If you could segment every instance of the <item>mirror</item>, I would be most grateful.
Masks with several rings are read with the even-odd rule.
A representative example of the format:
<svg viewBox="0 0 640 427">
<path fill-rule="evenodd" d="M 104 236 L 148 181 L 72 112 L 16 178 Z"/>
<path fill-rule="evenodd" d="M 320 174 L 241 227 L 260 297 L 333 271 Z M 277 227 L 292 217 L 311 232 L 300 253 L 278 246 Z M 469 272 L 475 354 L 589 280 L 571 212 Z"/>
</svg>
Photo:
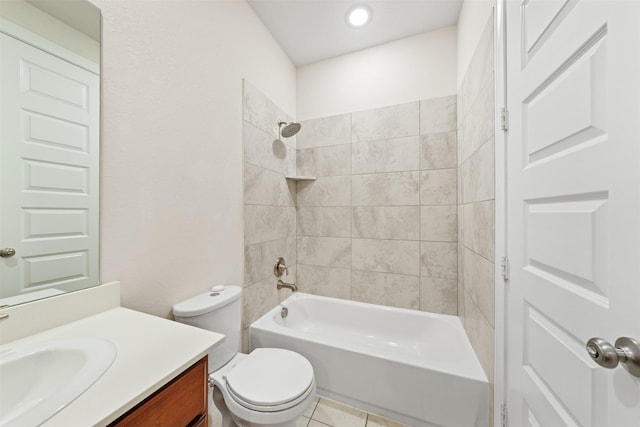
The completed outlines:
<svg viewBox="0 0 640 427">
<path fill-rule="evenodd" d="M 100 100 L 101 11 L 87 0 L 3 0 L 0 4 L 0 289 L 0 305 L 14 305 L 98 285 L 99 281 L 99 208 Z"/>
</svg>

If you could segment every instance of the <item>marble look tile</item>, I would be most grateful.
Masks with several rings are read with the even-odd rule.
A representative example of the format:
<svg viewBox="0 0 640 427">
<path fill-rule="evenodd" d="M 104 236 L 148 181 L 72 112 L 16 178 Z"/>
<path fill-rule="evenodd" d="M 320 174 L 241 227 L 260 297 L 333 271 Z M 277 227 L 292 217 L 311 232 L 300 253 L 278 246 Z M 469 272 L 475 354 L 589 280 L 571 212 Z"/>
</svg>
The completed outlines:
<svg viewBox="0 0 640 427">
<path fill-rule="evenodd" d="M 494 264 L 465 247 L 463 271 L 465 291 L 474 301 L 485 317 L 493 327 L 494 324 L 495 310 L 495 291 Z"/>
<path fill-rule="evenodd" d="M 457 315 L 457 279 L 445 279 L 425 277 L 420 277 L 420 310 L 435 313 Z"/>
<path fill-rule="evenodd" d="M 370 141 L 407 136 L 418 135 L 419 131 L 419 102 L 412 102 L 410 103 L 402 104 L 358 112 L 352 114 L 352 142 L 357 142 Z"/>
<path fill-rule="evenodd" d="M 313 148 L 297 150 L 297 166 L 296 175 L 314 176 L 318 177 L 323 176 L 328 176 L 347 175 L 351 174 L 351 144 L 345 144 L 336 146 Z"/>
<path fill-rule="evenodd" d="M 241 338 L 240 351 L 244 353 L 249 353 L 250 351 L 250 338 L 249 327 L 245 328 L 244 327 L 241 334 Z"/>
<path fill-rule="evenodd" d="M 419 277 L 415 276 L 374 272 L 366 271 L 352 270 L 352 292 L 351 299 L 356 301 L 410 309 L 419 309 Z"/>
<path fill-rule="evenodd" d="M 495 330 L 487 320 L 474 302 L 470 297 L 465 296 L 464 301 L 465 322 L 464 324 L 465 330 L 475 352 L 487 376 L 490 383 L 494 383 L 494 350 Z"/>
<path fill-rule="evenodd" d="M 243 82 L 243 120 L 252 124 L 267 133 L 274 139 L 278 137 L 278 122 L 283 120 L 287 122 L 292 121 L 292 116 L 286 113 L 270 99 L 254 86 L 245 79 Z"/>
<path fill-rule="evenodd" d="M 297 149 L 297 139 L 299 134 L 286 138 L 283 137 L 279 139 L 284 143 L 288 146 L 294 149 Z M 278 131 L 279 133 L 279 128 Z"/>
<path fill-rule="evenodd" d="M 330 426 L 327 424 L 322 423 L 312 419 L 309 422 L 308 427 L 336 427 L 334 426 Z"/>
<path fill-rule="evenodd" d="M 420 209 L 420 240 L 431 241 L 455 242 L 458 238 L 457 233 L 457 205 L 446 205 L 444 206 L 422 206 Z"/>
<path fill-rule="evenodd" d="M 357 174 L 387 172 L 406 171 L 419 170 L 419 136 L 410 136 L 406 137 L 389 139 L 358 143 L 352 144 L 352 173 Z"/>
<path fill-rule="evenodd" d="M 389 240 L 363 239 L 352 239 L 352 268 L 357 270 L 372 271 L 413 275 L 419 275 L 420 269 L 420 245 L 418 241 Z"/>
<path fill-rule="evenodd" d="M 433 169 L 457 168 L 457 136 L 456 132 L 447 132 L 445 133 L 439 133 L 424 135 L 420 136 L 420 169 L 424 170 Z"/>
<path fill-rule="evenodd" d="M 297 202 L 298 206 L 351 206 L 351 175 L 346 176 L 320 177 L 315 181 L 302 181 L 297 183 Z"/>
<path fill-rule="evenodd" d="M 489 79 L 486 83 L 475 102 L 472 106 L 458 131 L 458 158 L 462 161 L 466 160 L 470 156 L 484 143 L 490 138 L 494 136 L 495 130 L 494 89 L 494 84 L 493 79 Z"/>
<path fill-rule="evenodd" d="M 495 223 L 494 200 L 472 203 L 463 205 L 464 213 L 464 242 L 467 247 L 489 260 L 494 260 L 495 232 Z"/>
<path fill-rule="evenodd" d="M 462 169 L 461 165 L 458 165 L 456 177 L 457 177 L 457 190 L 456 192 L 458 204 L 460 205 L 463 203 L 462 182 L 463 182 L 462 177 Z"/>
<path fill-rule="evenodd" d="M 351 207 L 297 207 L 297 222 L 298 236 L 313 236 L 336 237 L 351 237 Z"/>
<path fill-rule="evenodd" d="M 351 238 L 309 237 L 298 236 L 297 241 L 297 257 L 298 263 L 311 265 L 341 268 L 351 268 Z"/>
<path fill-rule="evenodd" d="M 271 277 L 244 288 L 242 297 L 243 305 L 242 316 L 243 314 L 243 328 L 249 327 L 252 323 L 279 303 L 277 293 L 277 278 Z"/>
<path fill-rule="evenodd" d="M 343 114 L 339 115 L 308 120 L 301 122 L 302 127 L 297 137 L 297 147 L 298 149 L 347 144 L 351 143 L 351 114 Z"/>
<path fill-rule="evenodd" d="M 459 288 L 464 287 L 464 274 L 463 270 L 464 262 L 464 258 L 465 248 L 463 242 L 458 242 L 457 249 L 458 263 L 458 275 L 457 279 Z M 461 294 L 459 291 L 459 297 Z"/>
<path fill-rule="evenodd" d="M 317 406 L 312 419 L 319 422 L 332 426 L 349 427 L 365 427 L 367 418 L 367 413 L 357 409 L 349 407 L 327 399 L 321 398 Z"/>
<path fill-rule="evenodd" d="M 458 242 L 463 243 L 465 242 L 465 236 L 464 213 L 464 205 L 460 204 L 458 205 L 457 206 L 457 226 L 458 238 Z"/>
<path fill-rule="evenodd" d="M 419 206 L 373 206 L 371 207 L 354 207 L 352 212 L 353 216 L 352 233 L 353 237 L 362 238 L 415 240 L 419 240 L 420 212 Z"/>
<path fill-rule="evenodd" d="M 404 424 L 375 415 L 369 413 L 368 417 L 366 427 L 409 427 Z"/>
<path fill-rule="evenodd" d="M 254 205 L 244 205 L 244 220 L 245 244 L 257 243 L 284 238 L 296 234 L 296 207 L 290 207 L 270 206 Z"/>
<path fill-rule="evenodd" d="M 245 266 L 244 285 L 248 286 L 258 281 L 266 279 L 273 276 L 273 270 L 274 260 L 279 257 L 284 257 L 289 267 L 296 265 L 296 237 L 292 236 L 287 238 L 246 245 L 244 249 Z"/>
<path fill-rule="evenodd" d="M 397 172 L 393 173 L 358 175 L 352 176 L 352 201 L 354 206 L 361 206 L 402 205 L 406 206 L 419 204 L 419 172 Z"/>
<path fill-rule="evenodd" d="M 459 242 L 457 246 L 458 266 L 457 274 L 458 274 L 457 280 L 458 288 L 458 315 L 463 322 L 464 320 L 464 305 L 462 299 L 466 294 L 464 287 L 464 268 L 465 260 L 464 256 L 466 248 L 465 248 L 463 243 Z"/>
<path fill-rule="evenodd" d="M 457 106 L 456 95 L 447 96 L 420 101 L 420 134 L 447 132 L 455 131 L 457 124 L 456 115 L 457 117 Z"/>
<path fill-rule="evenodd" d="M 296 184 L 285 179 L 284 175 L 259 167 L 245 163 L 243 175 L 244 177 L 244 204 L 250 204 L 288 206 L 295 206 L 296 190 Z"/>
<path fill-rule="evenodd" d="M 420 267 L 421 265 L 420 274 L 427 277 L 457 279 L 457 243 L 441 242 L 421 242 Z"/>
<path fill-rule="evenodd" d="M 297 285 L 300 292 L 343 299 L 350 299 L 351 293 L 351 270 L 349 269 L 314 266 L 302 264 L 298 264 L 297 279 Z"/>
<path fill-rule="evenodd" d="M 483 32 L 467 69 L 464 73 L 464 77 L 459 89 L 458 102 L 458 120 L 460 124 L 464 119 L 470 107 L 477 97 L 480 90 L 491 76 L 494 70 L 494 34 L 493 13 L 486 21 Z"/>
<path fill-rule="evenodd" d="M 296 421 L 296 427 L 307 427 L 310 421 L 311 420 L 307 417 L 301 416 L 303 417 L 299 417 Z"/>
<path fill-rule="evenodd" d="M 495 199 L 495 177 L 494 140 L 492 138 L 479 149 L 466 161 L 461 166 L 463 203 L 469 203 Z"/>
<path fill-rule="evenodd" d="M 295 174 L 296 168 L 296 150 L 292 148 L 252 125 L 245 122 L 243 125 L 243 156 L 245 163 L 258 166 L 283 174 Z"/>
<path fill-rule="evenodd" d="M 456 169 L 442 169 L 438 170 L 421 171 L 420 175 L 420 203 L 423 205 L 455 205 L 457 202 L 456 190 L 457 186 Z"/>
<path fill-rule="evenodd" d="M 458 292 L 457 297 L 458 311 L 457 315 L 464 327 L 465 323 L 465 314 L 464 307 L 465 303 L 466 293 L 462 287 L 460 285 L 460 280 L 459 278 L 458 285 Z"/>
</svg>

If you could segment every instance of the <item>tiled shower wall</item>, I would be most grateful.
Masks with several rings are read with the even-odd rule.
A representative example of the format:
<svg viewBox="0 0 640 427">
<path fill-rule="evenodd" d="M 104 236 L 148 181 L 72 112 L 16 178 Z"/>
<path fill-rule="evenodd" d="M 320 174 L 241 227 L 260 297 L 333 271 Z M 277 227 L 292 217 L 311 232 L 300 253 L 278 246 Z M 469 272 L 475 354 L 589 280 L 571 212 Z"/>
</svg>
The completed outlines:
<svg viewBox="0 0 640 427">
<path fill-rule="evenodd" d="M 318 176 L 317 181 L 297 183 L 297 281 L 301 291 L 315 294 L 399 307 L 451 314 L 457 314 L 457 207 L 456 184 L 457 170 L 456 115 L 456 96 L 450 96 L 371 110 L 305 121 L 297 139 L 297 175 Z"/>
<path fill-rule="evenodd" d="M 247 329 L 251 323 L 279 303 L 280 297 L 276 288 L 277 280 L 273 274 L 273 267 L 277 257 L 284 256 L 290 269 L 288 277 L 282 277 L 287 281 L 295 282 L 296 274 L 296 192 L 295 183 L 285 179 L 285 175 L 294 174 L 296 166 L 296 137 L 278 140 L 278 121 L 290 121 L 292 118 L 245 80 L 243 94 L 244 223 L 245 267 L 243 297 L 243 334 L 245 342 L 243 346 L 246 351 Z"/>
<path fill-rule="evenodd" d="M 458 99 L 458 168 L 459 172 L 458 205 L 459 248 L 458 311 L 468 336 L 489 379 L 493 397 L 494 371 L 494 225 L 494 131 L 495 127 L 494 106 L 494 60 L 493 39 L 494 31 L 492 15 L 487 23 L 459 90 Z"/>
</svg>

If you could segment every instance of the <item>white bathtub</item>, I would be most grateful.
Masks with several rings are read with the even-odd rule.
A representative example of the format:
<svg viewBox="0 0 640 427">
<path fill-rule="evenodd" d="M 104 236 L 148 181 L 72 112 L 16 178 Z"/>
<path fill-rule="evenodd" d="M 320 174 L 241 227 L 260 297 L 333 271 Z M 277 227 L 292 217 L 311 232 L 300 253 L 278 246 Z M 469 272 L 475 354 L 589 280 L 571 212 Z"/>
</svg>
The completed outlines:
<svg viewBox="0 0 640 427">
<path fill-rule="evenodd" d="M 252 324 L 250 328 L 250 348 L 275 347 L 294 350 L 305 356 L 313 365 L 319 394 L 368 411 L 395 419 L 411 426 L 471 426 L 486 427 L 488 423 L 488 381 L 457 317 L 355 302 L 300 293 L 296 293 Z M 288 309 L 288 318 L 281 318 L 282 305 Z"/>
</svg>

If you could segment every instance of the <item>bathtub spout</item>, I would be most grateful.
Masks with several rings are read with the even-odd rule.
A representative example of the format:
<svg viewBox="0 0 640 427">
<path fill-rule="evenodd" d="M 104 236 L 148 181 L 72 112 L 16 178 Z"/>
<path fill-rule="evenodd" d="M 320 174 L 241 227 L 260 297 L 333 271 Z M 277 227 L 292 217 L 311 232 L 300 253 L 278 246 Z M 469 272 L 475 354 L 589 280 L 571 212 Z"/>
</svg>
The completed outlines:
<svg viewBox="0 0 640 427">
<path fill-rule="evenodd" d="M 283 280 L 278 280 L 277 285 L 277 289 L 279 290 L 284 288 L 289 289 L 293 292 L 295 292 L 298 290 L 296 285 L 293 283 L 288 283 L 281 281 Z"/>
</svg>

